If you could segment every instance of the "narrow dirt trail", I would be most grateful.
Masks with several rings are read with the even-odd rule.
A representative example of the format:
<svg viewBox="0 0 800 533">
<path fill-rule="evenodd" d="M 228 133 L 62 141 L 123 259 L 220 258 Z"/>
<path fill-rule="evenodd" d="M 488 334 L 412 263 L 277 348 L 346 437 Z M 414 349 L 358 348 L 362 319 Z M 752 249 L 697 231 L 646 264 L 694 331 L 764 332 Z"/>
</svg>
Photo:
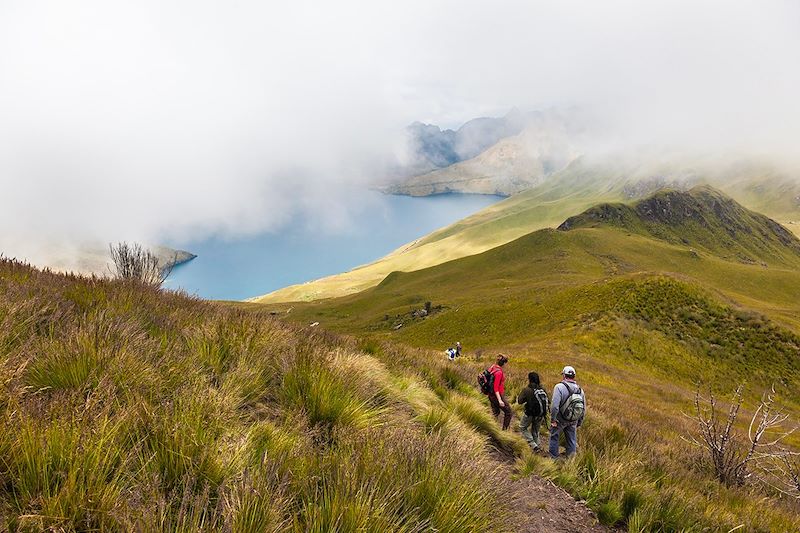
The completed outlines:
<svg viewBox="0 0 800 533">
<path fill-rule="evenodd" d="M 518 478 L 513 465 L 515 459 L 504 453 L 494 451 L 491 455 L 498 464 L 498 478 L 504 480 L 502 489 L 516 512 L 513 526 L 514 532 L 525 533 L 580 533 L 587 532 L 620 533 L 623 529 L 613 528 L 600 524 L 595 513 L 583 502 L 578 501 L 565 490 L 547 479 L 534 475 Z"/>
<path fill-rule="evenodd" d="M 569 532 L 611 532 L 620 531 L 599 524 L 595 514 L 583 503 L 577 501 L 567 492 L 550 481 L 534 475 L 515 480 L 512 477 L 512 469 L 504 465 L 503 469 L 508 471 L 508 493 L 514 507 L 519 512 L 521 521 L 514 529 L 522 533 Z"/>
</svg>

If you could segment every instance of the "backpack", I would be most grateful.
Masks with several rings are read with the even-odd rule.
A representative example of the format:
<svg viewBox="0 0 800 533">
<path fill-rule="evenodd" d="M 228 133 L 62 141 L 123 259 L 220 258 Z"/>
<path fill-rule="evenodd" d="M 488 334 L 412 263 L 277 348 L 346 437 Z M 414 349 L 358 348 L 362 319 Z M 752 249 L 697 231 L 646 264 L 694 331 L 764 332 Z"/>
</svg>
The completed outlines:
<svg viewBox="0 0 800 533">
<path fill-rule="evenodd" d="M 477 378 L 480 389 L 483 394 L 488 395 L 492 393 L 494 389 L 495 374 L 489 368 L 480 373 Z"/>
<path fill-rule="evenodd" d="M 533 399 L 526 402 L 525 409 L 525 414 L 536 418 L 546 416 L 548 409 L 548 398 L 546 392 L 540 388 L 534 390 Z"/>
<path fill-rule="evenodd" d="M 584 415 L 585 409 L 584 399 L 581 393 L 581 388 L 577 385 L 577 391 L 573 391 L 569 385 L 565 382 L 562 382 L 567 389 L 569 396 L 562 400 L 559 409 L 559 413 L 562 419 L 567 422 L 577 422 Z"/>
</svg>

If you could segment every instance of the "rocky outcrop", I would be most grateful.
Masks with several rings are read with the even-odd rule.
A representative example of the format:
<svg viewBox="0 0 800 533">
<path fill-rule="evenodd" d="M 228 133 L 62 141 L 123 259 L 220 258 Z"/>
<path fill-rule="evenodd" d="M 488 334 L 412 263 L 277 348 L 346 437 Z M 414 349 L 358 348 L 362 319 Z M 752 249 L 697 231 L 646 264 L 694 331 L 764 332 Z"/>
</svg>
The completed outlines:
<svg viewBox="0 0 800 533">
<path fill-rule="evenodd" d="M 190 252 L 171 248 L 163 246 L 154 246 L 150 248 L 157 256 L 161 265 L 164 265 L 165 268 L 171 268 L 188 262 L 196 258 L 197 256 Z"/>
<path fill-rule="evenodd" d="M 783 226 L 766 216 L 747 209 L 726 195 L 709 186 L 697 186 L 687 191 L 663 190 L 633 204 L 609 203 L 598 205 L 566 220 L 557 228 L 562 231 L 601 226 L 616 226 L 630 232 L 645 235 L 681 245 L 688 245 L 704 249 L 717 255 L 749 263 L 768 263 L 774 259 L 790 257 L 796 260 L 800 257 L 800 240 Z"/>
<path fill-rule="evenodd" d="M 100 244 L 85 244 L 77 247 L 63 246 L 53 246 L 47 258 L 42 261 L 34 261 L 39 267 L 47 267 L 58 272 L 72 272 L 84 275 L 108 276 L 113 270 L 108 247 Z M 165 269 L 169 269 L 192 260 L 197 256 L 187 251 L 174 249 L 169 247 L 156 245 L 157 246 L 146 246 L 159 258 L 159 263 Z"/>
</svg>

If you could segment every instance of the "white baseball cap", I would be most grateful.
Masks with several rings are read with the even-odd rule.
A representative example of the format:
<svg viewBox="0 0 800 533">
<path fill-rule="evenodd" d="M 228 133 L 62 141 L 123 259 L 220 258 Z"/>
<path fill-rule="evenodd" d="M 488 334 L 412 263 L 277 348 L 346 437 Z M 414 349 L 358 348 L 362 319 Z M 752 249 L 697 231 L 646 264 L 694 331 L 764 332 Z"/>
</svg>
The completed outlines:
<svg viewBox="0 0 800 533">
<path fill-rule="evenodd" d="M 562 371 L 562 375 L 566 376 L 567 377 L 574 377 L 576 373 L 574 368 L 571 366 L 565 366 L 563 370 Z"/>
</svg>

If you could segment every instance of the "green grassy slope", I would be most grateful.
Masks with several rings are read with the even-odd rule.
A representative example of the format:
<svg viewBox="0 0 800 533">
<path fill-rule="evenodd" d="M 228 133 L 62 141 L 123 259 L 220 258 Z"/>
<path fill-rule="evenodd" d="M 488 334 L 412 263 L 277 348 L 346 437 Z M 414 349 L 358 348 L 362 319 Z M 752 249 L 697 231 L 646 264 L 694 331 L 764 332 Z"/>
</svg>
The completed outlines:
<svg viewBox="0 0 800 533">
<path fill-rule="evenodd" d="M 426 360 L 427 353 L 344 339 L 322 331 L 301 329 L 279 323 L 262 311 L 239 310 L 131 284 L 56 275 L 0 259 L 0 530 L 17 531 L 481 531 L 498 512 L 506 518 L 501 528 L 516 531 L 519 518 L 504 497 L 502 484 L 486 484 L 485 478 L 504 479 L 487 453 L 488 446 L 519 455 L 524 445 L 515 435 L 500 433 L 474 389 L 465 385 L 473 371 Z"/>
<path fill-rule="evenodd" d="M 601 204 L 563 222 L 557 229 L 567 231 L 577 228 L 594 227 L 609 225 L 676 244 L 683 244 L 699 247 L 719 257 L 754 263 L 758 257 L 789 264 L 796 264 L 800 249 L 800 241 L 789 231 L 768 217 L 748 210 L 719 192 L 707 186 L 700 186 L 685 192 L 666 189 L 631 205 L 621 204 Z"/>
<path fill-rule="evenodd" d="M 650 157 L 622 159 L 578 159 L 563 170 L 554 174 L 543 184 L 507 199 L 448 227 L 421 238 L 370 264 L 339 274 L 304 284 L 289 287 L 253 300 L 262 303 L 304 301 L 352 294 L 374 286 L 393 271 L 414 271 L 485 251 L 509 242 L 538 229 L 557 226 L 568 217 L 595 205 L 606 202 L 622 202 L 643 197 L 664 186 L 704 184 L 713 185 L 749 208 L 765 213 L 795 232 L 800 231 L 800 184 L 794 176 L 779 171 L 769 165 L 753 163 L 723 163 L 702 159 L 687 161 L 665 157 L 661 160 Z"/>
<path fill-rule="evenodd" d="M 613 205 L 590 209 L 559 230 L 544 229 L 483 253 L 415 272 L 394 272 L 377 286 L 358 295 L 291 306 L 290 321 L 319 321 L 325 328 L 441 350 L 459 339 L 475 362 L 486 365 L 498 349 L 512 355 L 510 384 L 518 391 L 528 369 L 537 369 L 551 387 L 563 364 L 574 364 L 589 395 L 594 419 L 583 432 L 584 454 L 571 466 L 559 469 L 536 463 L 530 467 L 550 475 L 574 493 L 628 525 L 643 523 L 622 512 L 632 498 L 658 502 L 682 515 L 645 520 L 648 528 L 700 530 L 704 523 L 713 530 L 727 530 L 743 524 L 750 531 L 800 528 L 799 508 L 778 503 L 762 504 L 762 494 L 718 487 L 698 451 L 682 440 L 694 427 L 682 413 L 690 411 L 694 388 L 698 381 L 727 392 L 743 381 L 748 384 L 748 401 L 753 403 L 763 389 L 775 383 L 786 407 L 796 421 L 800 414 L 800 250 L 796 237 L 764 217 L 747 210 L 713 190 L 698 188 L 685 193 L 662 192 L 630 206 Z M 413 314 L 430 301 L 432 313 L 424 318 Z M 653 211 L 668 200 L 673 209 Z"/>
<path fill-rule="evenodd" d="M 446 306 L 446 310 L 423 322 L 428 323 L 444 320 L 463 304 L 469 307 L 478 302 L 485 306 L 517 299 L 525 301 L 535 293 L 539 299 L 566 288 L 597 283 L 616 276 L 639 276 L 645 273 L 660 273 L 694 281 L 722 297 L 763 311 L 788 323 L 793 323 L 800 307 L 800 256 L 797 239 L 781 228 L 773 226 L 760 215 L 745 210 L 730 200 L 725 207 L 742 216 L 740 224 L 755 224 L 748 231 L 740 228 L 732 237 L 729 231 L 736 226 L 714 216 L 714 194 L 706 206 L 712 227 L 707 228 L 688 219 L 685 226 L 654 223 L 640 217 L 632 207 L 612 206 L 629 218 L 625 227 L 613 218 L 596 224 L 593 219 L 607 207 L 594 208 L 562 225 L 562 230 L 541 230 L 489 251 L 416 272 L 394 272 L 374 288 L 357 295 L 313 304 L 292 304 L 295 316 L 327 319 L 332 327 L 340 325 L 345 329 L 369 328 L 390 330 L 397 325 L 394 320 L 383 320 L 386 314 L 391 318 L 427 301 Z M 644 207 L 667 195 L 677 194 L 701 209 L 696 201 L 705 189 L 695 189 L 688 193 L 660 193 L 637 205 Z M 725 243 L 733 239 L 737 243 L 733 250 L 748 250 L 746 258 L 732 253 Z M 756 236 L 759 231 L 776 231 L 771 242 Z M 580 226 L 568 231 L 563 230 L 576 224 Z M 407 335 L 406 331 L 398 331 L 397 336 Z"/>
</svg>

